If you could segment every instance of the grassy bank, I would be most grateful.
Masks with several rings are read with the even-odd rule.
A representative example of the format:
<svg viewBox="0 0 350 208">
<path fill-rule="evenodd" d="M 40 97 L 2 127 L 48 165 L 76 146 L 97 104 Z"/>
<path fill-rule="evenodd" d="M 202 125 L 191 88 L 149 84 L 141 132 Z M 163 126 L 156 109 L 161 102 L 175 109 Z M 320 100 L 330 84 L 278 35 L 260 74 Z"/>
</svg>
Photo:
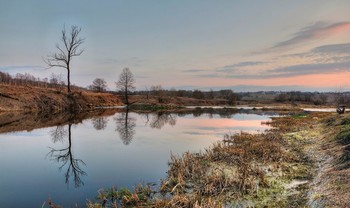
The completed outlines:
<svg viewBox="0 0 350 208">
<path fill-rule="evenodd" d="M 23 86 L 1 85 L 0 83 L 0 112 L 3 111 L 64 111 L 71 110 L 70 108 L 75 108 L 74 110 L 78 111 L 90 109 L 97 107 L 114 106 L 123 105 L 122 101 L 117 96 L 110 93 L 101 93 L 93 92 L 85 90 L 74 90 L 69 96 L 65 90 L 61 90 L 50 88 L 41 88 L 29 86 Z"/>
<path fill-rule="evenodd" d="M 243 133 L 232 135 L 227 135 L 224 140 L 199 153 L 192 153 L 188 152 L 182 155 L 172 155 L 169 164 L 168 176 L 160 182 L 159 187 L 155 188 L 150 185 L 137 185 L 133 190 L 112 188 L 99 191 L 98 199 L 88 202 L 87 207 L 101 207 L 104 203 L 112 207 L 120 206 L 125 207 L 221 207 L 225 205 L 233 207 L 349 207 L 350 187 L 350 160 L 349 155 L 350 133 L 350 115 L 340 115 L 328 113 L 312 113 L 302 115 L 274 118 L 271 124 L 274 128 L 261 134 L 251 134 Z"/>
</svg>

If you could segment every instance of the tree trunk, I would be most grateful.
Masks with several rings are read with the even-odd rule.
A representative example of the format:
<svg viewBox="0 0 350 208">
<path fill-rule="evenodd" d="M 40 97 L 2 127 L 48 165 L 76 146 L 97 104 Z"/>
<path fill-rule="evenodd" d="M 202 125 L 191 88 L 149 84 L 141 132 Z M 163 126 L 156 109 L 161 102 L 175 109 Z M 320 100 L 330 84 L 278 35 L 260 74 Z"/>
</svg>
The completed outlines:
<svg viewBox="0 0 350 208">
<path fill-rule="evenodd" d="M 129 106 L 128 98 L 128 94 L 127 90 L 128 92 L 127 87 L 126 85 L 125 92 L 126 105 Z"/>
<path fill-rule="evenodd" d="M 70 82 L 70 70 L 71 69 L 67 68 L 67 80 L 68 84 L 67 82 L 68 93 L 70 94 L 71 93 Z"/>
</svg>

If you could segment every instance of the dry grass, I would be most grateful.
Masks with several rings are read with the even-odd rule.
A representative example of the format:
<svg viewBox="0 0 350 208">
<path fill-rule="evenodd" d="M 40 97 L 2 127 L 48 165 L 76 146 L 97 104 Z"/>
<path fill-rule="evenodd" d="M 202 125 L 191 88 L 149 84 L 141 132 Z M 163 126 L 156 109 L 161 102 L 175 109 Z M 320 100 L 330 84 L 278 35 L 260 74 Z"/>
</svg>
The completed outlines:
<svg viewBox="0 0 350 208">
<path fill-rule="evenodd" d="M 91 107 L 106 106 L 112 106 L 123 105 L 121 101 L 117 96 L 110 93 L 98 93 L 89 91 L 79 90 L 74 90 L 70 97 L 75 99 L 70 99 L 66 91 L 62 91 L 50 88 L 41 88 L 29 86 L 14 86 L 4 85 L 0 84 L 0 111 L 17 111 L 21 110 L 30 111 L 52 111 L 65 110 L 68 106 L 72 105 L 72 100 L 74 100 L 74 104 L 76 104 L 79 108 L 84 109 L 90 109 Z"/>
<path fill-rule="evenodd" d="M 199 153 L 193 153 L 187 152 L 182 155 L 171 155 L 169 166 L 168 177 L 162 180 L 159 189 L 154 191 L 149 187 L 142 186 L 126 193 L 124 197 L 118 198 L 121 207 L 203 207 L 308 207 L 311 202 L 309 197 L 313 197 L 313 206 L 342 207 L 349 207 L 350 189 L 349 151 L 350 125 L 350 116 L 339 116 L 327 113 L 314 113 L 309 115 L 303 115 L 299 114 L 289 117 L 274 118 L 271 124 L 274 128 L 262 134 L 252 134 L 242 133 L 226 136 L 224 140 Z M 327 154 L 331 158 L 330 162 L 321 162 Z M 309 190 L 319 188 L 310 195 Z M 311 182 L 317 179 L 322 183 Z M 317 169 L 315 163 L 319 164 Z"/>
<path fill-rule="evenodd" d="M 350 207 L 350 201 L 349 203 L 350 193 L 350 125 L 350 115 L 346 114 L 342 115 L 335 115 L 326 117 L 324 120 L 325 132 L 324 130 L 325 137 L 322 145 L 323 149 L 330 157 L 330 161 L 324 174 L 321 176 L 323 180 L 323 187 L 319 190 L 319 194 L 324 200 L 324 205 L 327 207 Z"/>
<path fill-rule="evenodd" d="M 236 200 L 242 199 L 248 195 L 258 197 L 259 189 L 267 189 L 274 185 L 269 183 L 269 178 L 276 171 L 280 169 L 279 163 L 290 158 L 284 150 L 283 145 L 284 142 L 282 136 L 276 132 L 267 132 L 263 134 L 251 134 L 243 133 L 225 136 L 225 140 L 216 144 L 202 152 L 196 154 L 187 152 L 180 156 L 172 155 L 169 164 L 168 177 L 162 180 L 158 191 L 154 191 L 149 186 L 141 185 L 136 186 L 133 191 L 123 189 L 115 191 L 107 191 L 100 195 L 100 200 L 106 199 L 112 204 L 114 200 L 109 193 L 113 192 L 119 204 L 123 207 L 133 206 L 139 207 L 222 207 L 225 202 L 229 204 Z M 163 196 L 159 195 L 152 195 L 159 191 Z M 94 202 L 89 202 L 89 206 L 93 206 Z"/>
</svg>

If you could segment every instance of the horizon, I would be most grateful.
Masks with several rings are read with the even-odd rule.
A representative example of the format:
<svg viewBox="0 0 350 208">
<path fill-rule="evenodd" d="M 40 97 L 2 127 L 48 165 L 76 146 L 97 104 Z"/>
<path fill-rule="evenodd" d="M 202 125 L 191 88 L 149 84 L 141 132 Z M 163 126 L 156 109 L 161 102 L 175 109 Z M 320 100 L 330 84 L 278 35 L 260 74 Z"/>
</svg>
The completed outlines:
<svg viewBox="0 0 350 208">
<path fill-rule="evenodd" d="M 350 7 L 350 2 L 344 0 L 334 1 L 294 1 L 282 2 L 270 0 L 262 2 L 258 1 L 241 2 L 223 1 L 219 4 L 209 1 L 179 1 L 173 2 L 151 1 L 144 2 L 107 0 L 103 2 L 77 0 L 73 2 L 66 0 L 58 2 L 39 0 L 36 1 L 12 2 L 0 1 L 1 48 L 5 49 L 0 52 L 0 71 L 7 72 L 13 75 L 17 73 L 29 73 L 41 78 L 49 77 L 51 73 L 66 75 L 66 70 L 58 68 L 48 69 L 42 59 L 55 51 L 55 44 L 60 42 L 60 37 L 63 26 L 77 25 L 82 28 L 81 36 L 87 39 L 81 47 L 86 50 L 82 55 L 73 59 L 71 74 L 72 83 L 84 87 L 89 86 L 96 77 L 106 79 L 110 90 L 115 90 L 114 82 L 118 80 L 119 75 L 124 67 L 129 67 L 135 76 L 137 90 L 143 91 L 148 86 L 161 84 L 164 88 L 210 90 L 231 89 L 237 92 L 254 91 L 309 91 L 332 92 L 340 90 L 350 91 L 350 67 L 350 15 L 346 9 Z"/>
</svg>

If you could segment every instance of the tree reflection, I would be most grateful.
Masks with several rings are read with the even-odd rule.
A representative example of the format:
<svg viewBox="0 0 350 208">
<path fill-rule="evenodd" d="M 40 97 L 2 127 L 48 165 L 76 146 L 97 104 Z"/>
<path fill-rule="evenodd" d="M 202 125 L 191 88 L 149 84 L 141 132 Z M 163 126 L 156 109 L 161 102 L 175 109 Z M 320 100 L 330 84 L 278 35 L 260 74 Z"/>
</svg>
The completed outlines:
<svg viewBox="0 0 350 208">
<path fill-rule="evenodd" d="M 60 125 L 58 126 L 54 129 L 50 131 L 50 133 L 52 140 L 55 143 L 59 141 L 62 142 L 64 141 L 62 140 L 66 137 L 67 133 L 66 128 L 65 130 L 64 125 Z"/>
<path fill-rule="evenodd" d="M 168 124 L 171 126 L 175 126 L 176 124 L 177 118 L 177 114 L 173 113 L 163 112 L 159 112 L 157 113 L 145 113 L 141 114 L 142 116 L 145 120 L 145 125 L 149 126 L 152 128 L 160 129 L 164 127 L 167 123 Z"/>
<path fill-rule="evenodd" d="M 167 124 L 171 125 L 172 126 L 176 125 L 176 121 L 177 119 L 176 114 L 167 113 L 163 112 L 158 112 L 160 113 L 152 114 L 152 116 L 149 124 L 151 128 L 161 129 L 162 128 Z"/>
<path fill-rule="evenodd" d="M 52 160 L 56 161 L 62 165 L 58 168 L 61 172 L 64 168 L 66 168 L 65 175 L 65 182 L 68 186 L 69 184 L 69 180 L 72 175 L 73 177 L 75 187 L 79 187 L 84 184 L 82 180 L 81 181 L 81 176 L 85 176 L 86 172 L 81 169 L 81 165 L 87 165 L 82 161 L 84 160 L 74 158 L 72 152 L 71 128 L 71 127 L 73 125 L 69 123 L 68 127 L 68 139 L 69 143 L 68 147 L 60 149 L 49 148 L 52 150 L 46 155 L 52 158 Z M 64 126 L 57 126 L 56 131 L 51 133 L 52 139 L 54 142 L 59 141 L 63 141 L 64 138 L 67 134 L 62 132 L 66 132 L 63 127 Z"/>
<path fill-rule="evenodd" d="M 116 131 L 118 131 L 120 136 L 120 137 L 125 145 L 129 145 L 131 142 L 136 132 L 135 130 L 136 122 L 136 118 L 130 117 L 128 108 L 126 111 L 119 114 L 115 117 L 114 118 L 115 122 L 116 120 Z"/>
<path fill-rule="evenodd" d="M 101 130 L 105 129 L 107 125 L 108 119 L 104 117 L 101 117 L 97 118 L 93 118 L 92 121 L 93 125 L 96 130 Z"/>
</svg>

